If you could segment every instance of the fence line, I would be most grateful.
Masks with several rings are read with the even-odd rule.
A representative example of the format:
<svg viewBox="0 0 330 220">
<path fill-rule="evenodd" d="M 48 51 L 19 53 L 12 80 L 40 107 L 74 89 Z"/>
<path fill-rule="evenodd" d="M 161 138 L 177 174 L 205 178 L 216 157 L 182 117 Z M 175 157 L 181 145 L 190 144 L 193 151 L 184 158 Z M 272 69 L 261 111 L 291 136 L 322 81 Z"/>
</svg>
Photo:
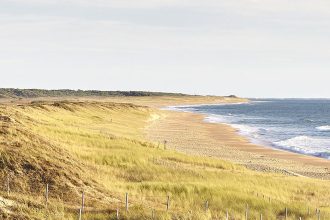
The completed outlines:
<svg viewBox="0 0 330 220">
<path fill-rule="evenodd" d="M 145 198 L 164 198 L 165 203 L 162 204 L 166 206 L 165 207 L 164 212 L 175 214 L 180 214 L 187 213 L 179 209 L 170 207 L 170 196 L 169 195 L 165 196 L 142 196 Z M 81 198 L 81 205 L 78 211 L 78 220 L 82 220 L 85 212 L 85 193 L 86 192 L 82 191 Z M 126 213 L 128 213 L 130 205 L 134 206 L 129 200 L 129 194 L 130 193 L 126 192 L 124 201 L 121 201 L 121 199 L 115 198 L 119 201 L 116 202 L 124 205 Z M 49 197 L 49 183 L 47 183 L 45 187 L 45 208 L 47 209 L 50 202 Z M 10 181 L 9 175 L 7 175 L 5 185 L 7 193 L 7 196 L 9 196 L 11 192 Z M 153 220 L 155 217 L 155 209 L 151 206 L 142 202 L 140 205 L 151 210 L 151 216 Z M 201 209 L 203 209 L 203 205 L 206 213 L 210 210 L 210 204 L 208 199 L 201 204 Z M 321 220 L 321 210 L 317 208 L 315 211 L 315 219 Z M 246 204 L 245 215 L 245 220 L 249 220 L 249 204 Z M 289 211 L 287 206 L 284 211 L 284 216 L 285 220 L 287 220 L 289 216 Z M 117 219 L 120 219 L 120 210 L 118 206 L 114 213 Z M 228 210 L 226 210 L 224 218 L 228 220 L 230 219 L 230 214 Z M 310 207 L 307 207 L 307 216 L 311 216 Z M 271 200 L 277 200 L 270 197 L 268 197 L 268 201 L 271 202 Z M 264 217 L 262 213 L 260 213 L 260 220 Z M 138 205 L 138 202 L 134 202 L 135 205 Z M 257 197 L 259 197 L 259 193 L 256 193 Z M 265 199 L 265 194 L 261 196 Z M 302 217 L 299 217 L 299 220 L 302 220 Z M 157 209 L 160 211 L 162 210 Z M 114 198 L 116 197 L 111 197 Z"/>
</svg>

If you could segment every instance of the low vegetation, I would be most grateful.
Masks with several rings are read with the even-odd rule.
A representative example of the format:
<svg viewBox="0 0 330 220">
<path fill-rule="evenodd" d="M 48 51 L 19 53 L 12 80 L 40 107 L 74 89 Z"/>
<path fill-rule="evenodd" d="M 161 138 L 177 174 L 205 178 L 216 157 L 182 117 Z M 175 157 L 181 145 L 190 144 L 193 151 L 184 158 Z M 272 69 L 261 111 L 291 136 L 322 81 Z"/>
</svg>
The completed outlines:
<svg viewBox="0 0 330 220">
<path fill-rule="evenodd" d="M 26 98 L 49 97 L 66 97 L 64 96 L 71 97 L 69 96 L 76 97 L 106 97 L 131 96 L 135 97 L 148 96 L 185 96 L 187 95 L 176 93 L 168 93 L 156 92 L 134 91 L 110 91 L 88 90 L 70 90 L 66 89 L 60 90 L 55 90 L 33 89 L 26 89 L 0 88 L 0 98 Z"/>
<path fill-rule="evenodd" d="M 286 207 L 290 219 L 316 219 L 315 209 L 321 209 L 321 219 L 329 219 L 330 201 L 328 193 L 330 189 L 329 181 L 325 181 L 300 177 L 293 177 L 270 173 L 258 173 L 228 162 L 210 158 L 186 155 L 166 149 L 165 143 L 152 143 L 144 138 L 144 129 L 152 117 L 162 113 L 157 110 L 137 105 L 93 102 L 66 102 L 34 102 L 30 104 L 0 106 L 0 180 L 3 186 L 0 195 L 0 205 L 1 219 L 78 219 L 78 211 L 81 206 L 81 193 L 85 194 L 85 208 L 83 212 L 84 219 L 116 219 L 116 210 L 119 210 L 120 219 L 153 219 L 183 219 L 224 219 L 228 210 L 230 219 L 245 219 L 247 209 L 249 219 L 259 219 L 261 213 L 265 219 L 284 219 Z M 45 185 L 49 183 L 49 201 L 47 206 L 45 200 Z M 129 194 L 129 211 L 125 212 L 125 193 Z M 168 212 L 166 208 L 168 195 L 170 200 Z M 10 188 L 9 195 L 7 185 L 8 179 Z"/>
</svg>

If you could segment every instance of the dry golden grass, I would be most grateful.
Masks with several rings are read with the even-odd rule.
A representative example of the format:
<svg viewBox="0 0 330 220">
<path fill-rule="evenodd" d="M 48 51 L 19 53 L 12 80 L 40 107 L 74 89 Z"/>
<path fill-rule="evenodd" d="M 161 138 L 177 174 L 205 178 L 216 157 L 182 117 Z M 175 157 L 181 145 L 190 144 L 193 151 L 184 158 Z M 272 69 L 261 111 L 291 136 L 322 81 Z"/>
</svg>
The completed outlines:
<svg viewBox="0 0 330 220">
<path fill-rule="evenodd" d="M 2 218 L 37 219 L 71 219 L 77 219 L 78 209 L 80 205 L 80 195 L 83 190 L 86 195 L 85 219 L 115 219 L 115 210 L 119 207 L 121 219 L 150 219 L 154 209 L 155 219 L 224 219 L 227 209 L 232 219 L 244 219 L 246 206 L 248 203 L 250 219 L 256 219 L 262 212 L 265 219 L 283 219 L 285 207 L 289 208 L 289 219 L 315 219 L 315 208 L 321 208 L 322 219 L 329 219 L 329 181 L 325 181 L 306 178 L 254 172 L 228 162 L 210 158 L 185 155 L 171 150 L 165 150 L 163 144 L 152 143 L 144 138 L 144 129 L 148 124 L 150 119 L 160 113 L 155 109 L 128 104 L 118 104 L 103 102 L 74 102 L 36 103 L 17 106 L 4 105 L 0 109 L 0 115 L 11 118 L 0 122 L 1 142 L 0 181 L 5 182 L 7 174 L 10 174 L 12 193 L 7 197 L 4 186 L 1 196 L 14 204 L 1 206 Z M 46 183 L 50 183 L 50 202 L 46 210 L 43 195 Z M 129 192 L 130 211 L 125 214 L 123 201 L 125 192 Z M 165 212 L 167 195 L 171 200 L 169 212 Z M 209 201 L 209 211 L 204 210 L 205 201 Z M 312 214 L 306 213 L 309 207 Z"/>
</svg>

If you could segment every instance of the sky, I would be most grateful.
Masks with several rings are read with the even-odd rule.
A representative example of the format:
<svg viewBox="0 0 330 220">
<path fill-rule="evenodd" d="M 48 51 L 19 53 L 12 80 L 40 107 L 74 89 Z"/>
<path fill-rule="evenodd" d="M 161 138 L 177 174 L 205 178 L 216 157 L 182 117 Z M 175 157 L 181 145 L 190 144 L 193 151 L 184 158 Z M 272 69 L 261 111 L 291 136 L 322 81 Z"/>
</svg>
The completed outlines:
<svg viewBox="0 0 330 220">
<path fill-rule="evenodd" d="M 233 94 L 243 97 L 261 97 L 330 98 L 330 0 L 133 0 L 0 0 L 0 87 L 11 88 L 127 90 L 161 91 L 208 95 L 229 95 Z"/>
</svg>

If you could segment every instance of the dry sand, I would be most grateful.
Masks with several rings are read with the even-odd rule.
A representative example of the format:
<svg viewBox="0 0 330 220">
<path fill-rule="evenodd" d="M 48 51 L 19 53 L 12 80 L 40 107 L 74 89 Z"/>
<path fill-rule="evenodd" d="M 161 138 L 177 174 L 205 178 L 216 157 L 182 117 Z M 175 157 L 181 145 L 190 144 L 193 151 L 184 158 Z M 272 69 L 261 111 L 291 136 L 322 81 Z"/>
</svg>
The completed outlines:
<svg viewBox="0 0 330 220">
<path fill-rule="evenodd" d="M 309 177 L 325 179 L 330 179 L 330 161 L 323 159 L 294 153 L 286 151 L 280 150 L 265 146 L 260 146 L 250 143 L 248 139 L 238 134 L 237 130 L 230 126 L 225 124 L 208 123 L 203 121 L 205 116 L 201 114 L 166 111 L 162 111 L 159 117 L 154 117 L 146 129 L 146 134 L 149 139 L 159 142 L 167 141 L 168 147 L 184 153 L 218 158 L 240 164 L 254 170 L 268 172 L 278 172 L 290 175 L 299 175 Z"/>
</svg>

